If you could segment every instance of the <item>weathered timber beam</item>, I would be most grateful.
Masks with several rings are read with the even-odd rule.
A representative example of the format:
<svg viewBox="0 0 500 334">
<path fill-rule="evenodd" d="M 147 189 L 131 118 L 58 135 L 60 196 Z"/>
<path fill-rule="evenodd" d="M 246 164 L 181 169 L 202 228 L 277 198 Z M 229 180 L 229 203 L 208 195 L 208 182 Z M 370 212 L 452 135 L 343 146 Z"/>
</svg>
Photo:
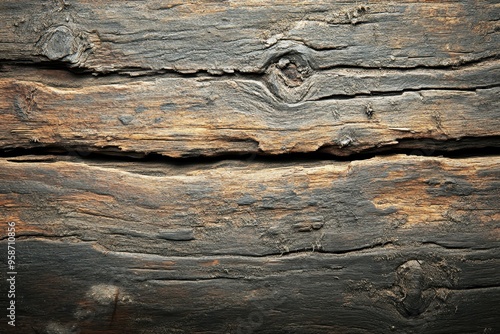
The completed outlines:
<svg viewBox="0 0 500 334">
<path fill-rule="evenodd" d="M 189 170 L 185 173 L 163 170 L 161 166 L 136 165 L 128 172 L 129 165 L 90 164 L 67 161 L 37 162 L 3 158 L 0 162 L 0 188 L 3 207 L 1 219 L 18 221 L 19 236 L 72 237 L 87 241 L 94 241 L 111 250 L 177 256 L 200 255 L 233 255 L 262 256 L 314 250 L 337 253 L 389 244 L 434 244 L 454 248 L 487 248 L 498 247 L 499 214 L 498 210 L 500 161 L 497 156 L 464 159 L 428 158 L 396 156 L 351 162 L 319 162 L 300 165 L 261 164 L 223 165 Z"/>
<path fill-rule="evenodd" d="M 278 154 L 282 153 L 323 151 L 341 155 L 400 147 L 403 141 L 407 148 L 424 149 L 429 147 L 423 139 L 442 142 L 442 149 L 455 149 L 462 144 L 457 140 L 469 137 L 487 139 L 482 145 L 499 146 L 498 140 L 488 140 L 500 136 L 499 75 L 499 60 L 492 60 L 454 70 L 360 70 L 342 69 L 323 71 L 300 79 L 289 71 L 299 71 L 272 65 L 268 74 L 248 78 L 237 75 L 220 77 L 207 76 L 187 77 L 176 75 L 134 78 L 115 76 L 92 79 L 85 76 L 73 76 L 63 71 L 26 69 L 6 66 L 0 77 L 0 149 L 55 146 L 91 150 L 115 149 L 126 152 L 158 153 L 172 157 L 242 153 Z"/>
<path fill-rule="evenodd" d="M 99 73 L 131 70 L 174 70 L 187 73 L 209 71 L 213 73 L 234 72 L 263 72 L 269 64 L 285 54 L 301 57 L 317 70 L 342 65 L 378 68 L 387 67 L 450 66 L 479 60 L 497 55 L 499 42 L 498 23 L 500 9 L 496 1 L 463 1 L 423 2 L 414 0 L 363 2 L 352 0 L 340 2 L 324 1 L 246 1 L 230 2 L 208 1 L 122 1 L 109 3 L 100 1 L 27 1 L 5 0 L 0 3 L 0 59 L 18 62 L 57 62 Z"/>
<path fill-rule="evenodd" d="M 0 3 L 0 59 L 3 63 L 0 79 L 0 149 L 58 146 L 88 150 L 117 150 L 129 152 L 153 152 L 174 157 L 239 153 L 273 154 L 322 150 L 338 155 L 397 147 L 402 140 L 409 149 L 426 149 L 428 144 L 420 139 L 442 142 L 442 150 L 461 148 L 463 143 L 451 144 L 462 137 L 498 138 L 498 86 L 499 6 L 494 2 L 436 2 L 404 1 L 397 3 L 385 1 L 363 4 L 353 1 L 334 3 L 329 1 L 264 3 L 252 1 L 234 3 L 197 1 L 191 2 L 122 1 L 104 6 L 98 2 L 76 1 L 71 2 L 37 1 L 21 2 L 9 0 Z M 136 78 L 106 76 L 93 80 L 85 74 L 72 75 L 61 70 L 36 70 L 23 65 L 69 66 L 98 75 L 113 72 L 156 76 Z M 497 140 L 487 139 L 477 146 L 498 146 Z"/>
<path fill-rule="evenodd" d="M 173 257 L 101 251 L 89 242 L 64 242 L 52 239 L 35 238 L 17 241 L 18 267 L 17 281 L 18 317 L 15 332 L 32 333 L 279 333 L 444 333 L 494 333 L 498 331 L 500 289 L 498 279 L 500 256 L 498 248 L 486 250 L 448 250 L 434 245 L 391 247 L 341 254 L 325 254 L 314 252 L 257 258 L 234 256 Z M 6 280 L 0 280 L 0 287 L 4 292 L 8 288 Z M 3 322 L 0 327 L 6 330 L 7 324 Z"/>
<path fill-rule="evenodd" d="M 500 263 L 499 210 L 500 157 L 496 156 L 460 159 L 395 156 L 352 162 L 310 162 L 299 165 L 225 162 L 204 166 L 178 166 L 174 168 L 156 163 L 107 162 L 27 156 L 0 160 L 0 221 L 16 221 L 17 253 L 18 329 L 25 332 L 51 333 L 90 332 L 125 333 L 249 333 L 442 333 L 444 329 L 454 333 L 497 332 L 500 292 L 498 281 Z M 8 282 L 2 279 L 0 289 L 6 291 Z M 1 244 L 6 244 L 6 232 L 2 229 Z"/>
</svg>

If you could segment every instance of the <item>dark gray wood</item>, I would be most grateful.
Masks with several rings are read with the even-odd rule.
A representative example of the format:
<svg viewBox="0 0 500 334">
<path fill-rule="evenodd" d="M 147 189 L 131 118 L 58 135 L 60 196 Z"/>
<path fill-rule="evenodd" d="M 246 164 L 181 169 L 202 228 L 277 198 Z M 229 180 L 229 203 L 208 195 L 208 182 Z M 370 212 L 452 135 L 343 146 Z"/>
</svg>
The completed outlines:
<svg viewBox="0 0 500 334">
<path fill-rule="evenodd" d="M 340 254 L 308 252 L 278 256 L 251 257 L 241 256 L 219 256 L 179 257 L 117 252 L 102 252 L 90 242 L 74 242 L 32 237 L 18 242 L 19 264 L 17 281 L 20 298 L 18 302 L 18 326 L 14 332 L 59 333 L 301 333 L 494 333 L 498 330 L 500 290 L 497 277 L 500 258 L 498 248 L 489 250 L 449 249 L 434 245 L 377 248 Z M 0 287 L 5 292 L 6 282 L 1 280 Z M 7 329 L 3 322 L 0 328 Z"/>
<path fill-rule="evenodd" d="M 45 333 L 102 331 L 108 333 L 222 333 L 388 333 L 442 333 L 444 328 L 455 333 L 496 332 L 500 291 L 498 286 L 500 247 L 498 212 L 500 161 L 497 156 L 462 159 L 396 156 L 352 162 L 305 162 L 299 165 L 293 163 L 227 162 L 182 167 L 159 163 L 104 162 L 71 158 L 27 156 L 0 160 L 0 220 L 17 222 L 19 317 L 20 329 Z M 2 280 L 0 289 L 5 290 L 7 282 Z"/>
<path fill-rule="evenodd" d="M 496 1 L 462 1 L 422 2 L 413 0 L 393 2 L 389 1 L 368 2 L 351 0 L 341 2 L 323 1 L 280 2 L 246 1 L 233 2 L 215 1 L 168 2 L 152 1 L 123 1 L 110 3 L 99 1 L 26 1 L 4 0 L 0 5 L 0 57 L 5 60 L 35 62 L 46 61 L 61 62 L 98 73 L 130 70 L 170 70 L 188 73 L 206 70 L 215 73 L 234 72 L 263 72 L 268 65 L 285 54 L 294 55 L 298 54 L 316 70 L 346 65 L 377 68 L 382 67 L 450 66 L 479 60 L 498 55 L 498 25 L 499 11 Z"/>
</svg>

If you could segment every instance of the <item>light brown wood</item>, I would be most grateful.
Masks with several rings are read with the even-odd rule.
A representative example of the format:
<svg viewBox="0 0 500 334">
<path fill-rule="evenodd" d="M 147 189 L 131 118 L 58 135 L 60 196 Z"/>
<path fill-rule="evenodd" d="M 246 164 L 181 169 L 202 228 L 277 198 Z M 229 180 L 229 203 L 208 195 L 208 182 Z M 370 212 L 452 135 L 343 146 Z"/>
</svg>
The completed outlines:
<svg viewBox="0 0 500 334">
<path fill-rule="evenodd" d="M 0 82 L 0 131 L 0 148 L 30 148 L 56 146 L 72 149 L 100 150 L 113 149 L 125 152 L 158 153 L 173 157 L 238 153 L 254 153 L 277 154 L 296 152 L 313 152 L 319 150 L 339 155 L 402 147 L 425 149 L 428 144 L 423 139 L 441 142 L 441 149 L 456 149 L 461 147 L 461 138 L 476 138 L 473 147 L 496 145 L 494 138 L 500 136 L 499 98 L 498 77 L 499 61 L 491 61 L 480 65 L 454 70 L 422 70 L 400 71 L 356 70 L 329 71 L 309 77 L 301 86 L 308 86 L 301 92 L 302 87 L 291 88 L 274 76 L 261 79 L 199 77 L 195 78 L 165 77 L 132 79 L 85 79 L 57 78 L 58 72 L 28 72 L 24 77 L 11 68 Z M 301 102 L 290 104 L 273 94 L 270 88 L 280 85 L 284 90 L 276 94 L 301 95 Z M 28 79 L 32 74 L 40 80 Z M 54 78 L 44 79 L 44 73 Z M 59 87 L 68 84 L 75 87 Z"/>
<path fill-rule="evenodd" d="M 318 1 L 265 3 L 257 1 L 222 2 L 200 1 L 189 2 L 122 1 L 104 6 L 98 1 L 21 2 L 9 0 L 1 3 L 0 58 L 5 61 L 0 80 L 0 147 L 4 149 L 54 146 L 73 149 L 143 153 L 153 152 L 173 157 L 243 153 L 276 154 L 322 150 L 337 155 L 402 148 L 424 150 L 437 141 L 440 150 L 454 150 L 466 147 L 497 146 L 499 124 L 498 109 L 498 4 L 490 1 L 468 2 L 379 1 L 371 3 Z M 16 66 L 28 64 L 74 68 L 80 74 L 70 75 L 64 70 L 43 70 Z M 465 144 L 456 141 L 466 137 Z"/>
</svg>

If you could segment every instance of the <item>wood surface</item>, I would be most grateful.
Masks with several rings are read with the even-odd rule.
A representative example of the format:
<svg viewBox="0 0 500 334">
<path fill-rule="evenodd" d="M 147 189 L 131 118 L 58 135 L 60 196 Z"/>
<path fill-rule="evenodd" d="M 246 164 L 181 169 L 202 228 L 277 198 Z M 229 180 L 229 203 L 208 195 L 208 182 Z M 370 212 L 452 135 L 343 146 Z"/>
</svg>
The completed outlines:
<svg viewBox="0 0 500 334">
<path fill-rule="evenodd" d="M 500 108 L 498 84 L 500 61 L 490 61 L 479 65 L 453 70 L 415 70 L 403 71 L 359 70 L 325 71 L 310 78 L 310 86 L 304 90 L 305 100 L 299 103 L 289 104 L 277 99 L 260 79 L 198 77 L 194 78 L 161 77 L 131 79 L 126 82 L 102 84 L 100 79 L 79 81 L 63 77 L 70 84 L 78 87 L 58 87 L 42 78 L 38 81 L 20 77 L 16 69 L 9 69 L 0 82 L 0 111 L 1 146 L 5 148 L 31 148 L 51 146 L 63 146 L 98 151 L 113 149 L 126 152 L 157 153 L 173 157 L 243 153 L 277 154 L 321 151 L 341 155 L 384 149 L 393 149 L 403 146 L 418 149 L 427 148 L 424 139 L 440 142 L 443 149 L 455 149 L 462 144 L 464 138 L 474 138 L 473 147 L 497 145 L 500 134 Z M 370 95 L 375 89 L 381 92 Z M 40 77 L 47 73 L 35 73 Z"/>
<path fill-rule="evenodd" d="M 498 210 L 500 174 L 500 157 L 458 159 L 400 156 L 377 158 L 353 162 L 263 163 L 223 162 L 210 165 L 169 168 L 168 164 L 86 161 L 69 158 L 26 156 L 2 159 L 0 163 L 0 202 L 4 208 L 0 220 L 17 222 L 21 302 L 28 317 L 19 321 L 23 329 L 32 327 L 41 332 L 56 328 L 117 333 L 195 333 L 247 332 L 276 333 L 386 333 L 391 329 L 400 333 L 442 333 L 445 325 L 452 333 L 496 332 L 500 291 L 498 284 L 500 214 Z"/>
<path fill-rule="evenodd" d="M 94 1 L 9 1 L 1 3 L 0 56 L 4 61 L 0 78 L 0 147 L 7 149 L 58 146 L 103 151 L 158 153 L 173 157 L 243 153 L 276 154 L 321 151 L 339 155 L 399 148 L 424 149 L 426 141 L 437 141 L 444 151 L 461 147 L 497 146 L 500 133 L 499 101 L 498 20 L 500 8 L 496 1 L 390 2 L 382 1 L 360 5 L 359 1 L 267 2 L 251 1 L 229 2 L 194 1 L 190 2 L 120 1 L 105 5 Z M 462 144 L 464 139 L 474 138 L 474 144 Z"/>
<path fill-rule="evenodd" d="M 134 70 L 159 71 L 163 70 L 190 73 L 201 71 L 220 73 L 228 72 L 261 73 L 281 56 L 289 54 L 303 59 L 314 69 L 324 69 L 341 66 L 412 68 L 450 66 L 477 61 L 498 55 L 498 20 L 500 8 L 497 1 L 371 1 L 346 0 L 339 2 L 325 1 L 257 1 L 253 0 L 233 1 L 115 1 L 104 6 L 102 1 L 79 0 L 75 1 L 4 0 L 1 4 L 1 22 L 0 50 L 3 59 L 19 62 L 59 62 L 96 73 L 104 73 Z"/>
<path fill-rule="evenodd" d="M 122 0 L 0 0 L 0 249 L 8 246 L 8 222 L 16 222 L 16 328 L 11 328 L 2 312 L 0 333 L 154 333 L 499 333 L 500 306 L 500 104 L 500 4 L 495 0 L 312 1 Z M 0 308 L 8 306 L 7 253 L 1 253 Z"/>
</svg>

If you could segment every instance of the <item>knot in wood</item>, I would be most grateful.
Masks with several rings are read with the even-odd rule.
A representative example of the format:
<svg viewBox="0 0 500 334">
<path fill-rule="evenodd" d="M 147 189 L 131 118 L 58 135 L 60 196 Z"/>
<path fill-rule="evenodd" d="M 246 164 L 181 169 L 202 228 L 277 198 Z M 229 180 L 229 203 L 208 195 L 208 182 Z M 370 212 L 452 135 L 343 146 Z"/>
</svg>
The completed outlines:
<svg viewBox="0 0 500 334">
<path fill-rule="evenodd" d="M 42 47 L 42 52 L 45 56 L 51 60 L 56 60 L 61 59 L 74 53 L 77 51 L 77 46 L 75 42 L 75 38 L 71 30 L 67 27 L 63 26 L 59 26 L 47 32 L 45 36 L 45 42 Z"/>
<path fill-rule="evenodd" d="M 86 58 L 88 51 L 92 49 L 93 45 L 90 41 L 90 38 L 88 33 L 80 31 L 76 31 L 68 26 L 63 25 L 50 28 L 41 38 L 37 45 L 40 54 L 53 61 L 65 61 L 77 65 Z"/>
<path fill-rule="evenodd" d="M 424 312 L 428 308 L 430 301 L 429 291 L 427 291 L 426 280 L 426 275 L 424 267 L 421 264 L 422 262 L 418 260 L 411 260 L 402 264 L 396 271 L 397 275 L 396 285 L 399 289 L 401 296 L 398 305 L 398 309 L 401 314 L 407 317 L 417 316 Z"/>
<path fill-rule="evenodd" d="M 283 58 L 278 62 L 277 67 L 281 71 L 277 72 L 283 80 L 285 85 L 291 87 L 295 87 L 300 86 L 303 82 L 308 73 L 308 69 L 303 67 L 298 66 L 298 65 L 292 62 L 287 58 Z"/>
<path fill-rule="evenodd" d="M 307 92 L 309 87 L 306 83 L 307 78 L 311 76 L 312 70 L 306 61 L 300 55 L 294 54 L 286 55 L 270 65 L 267 70 L 265 80 L 268 87 L 272 93 L 284 101 L 290 103 L 296 103 L 302 100 Z"/>
</svg>

